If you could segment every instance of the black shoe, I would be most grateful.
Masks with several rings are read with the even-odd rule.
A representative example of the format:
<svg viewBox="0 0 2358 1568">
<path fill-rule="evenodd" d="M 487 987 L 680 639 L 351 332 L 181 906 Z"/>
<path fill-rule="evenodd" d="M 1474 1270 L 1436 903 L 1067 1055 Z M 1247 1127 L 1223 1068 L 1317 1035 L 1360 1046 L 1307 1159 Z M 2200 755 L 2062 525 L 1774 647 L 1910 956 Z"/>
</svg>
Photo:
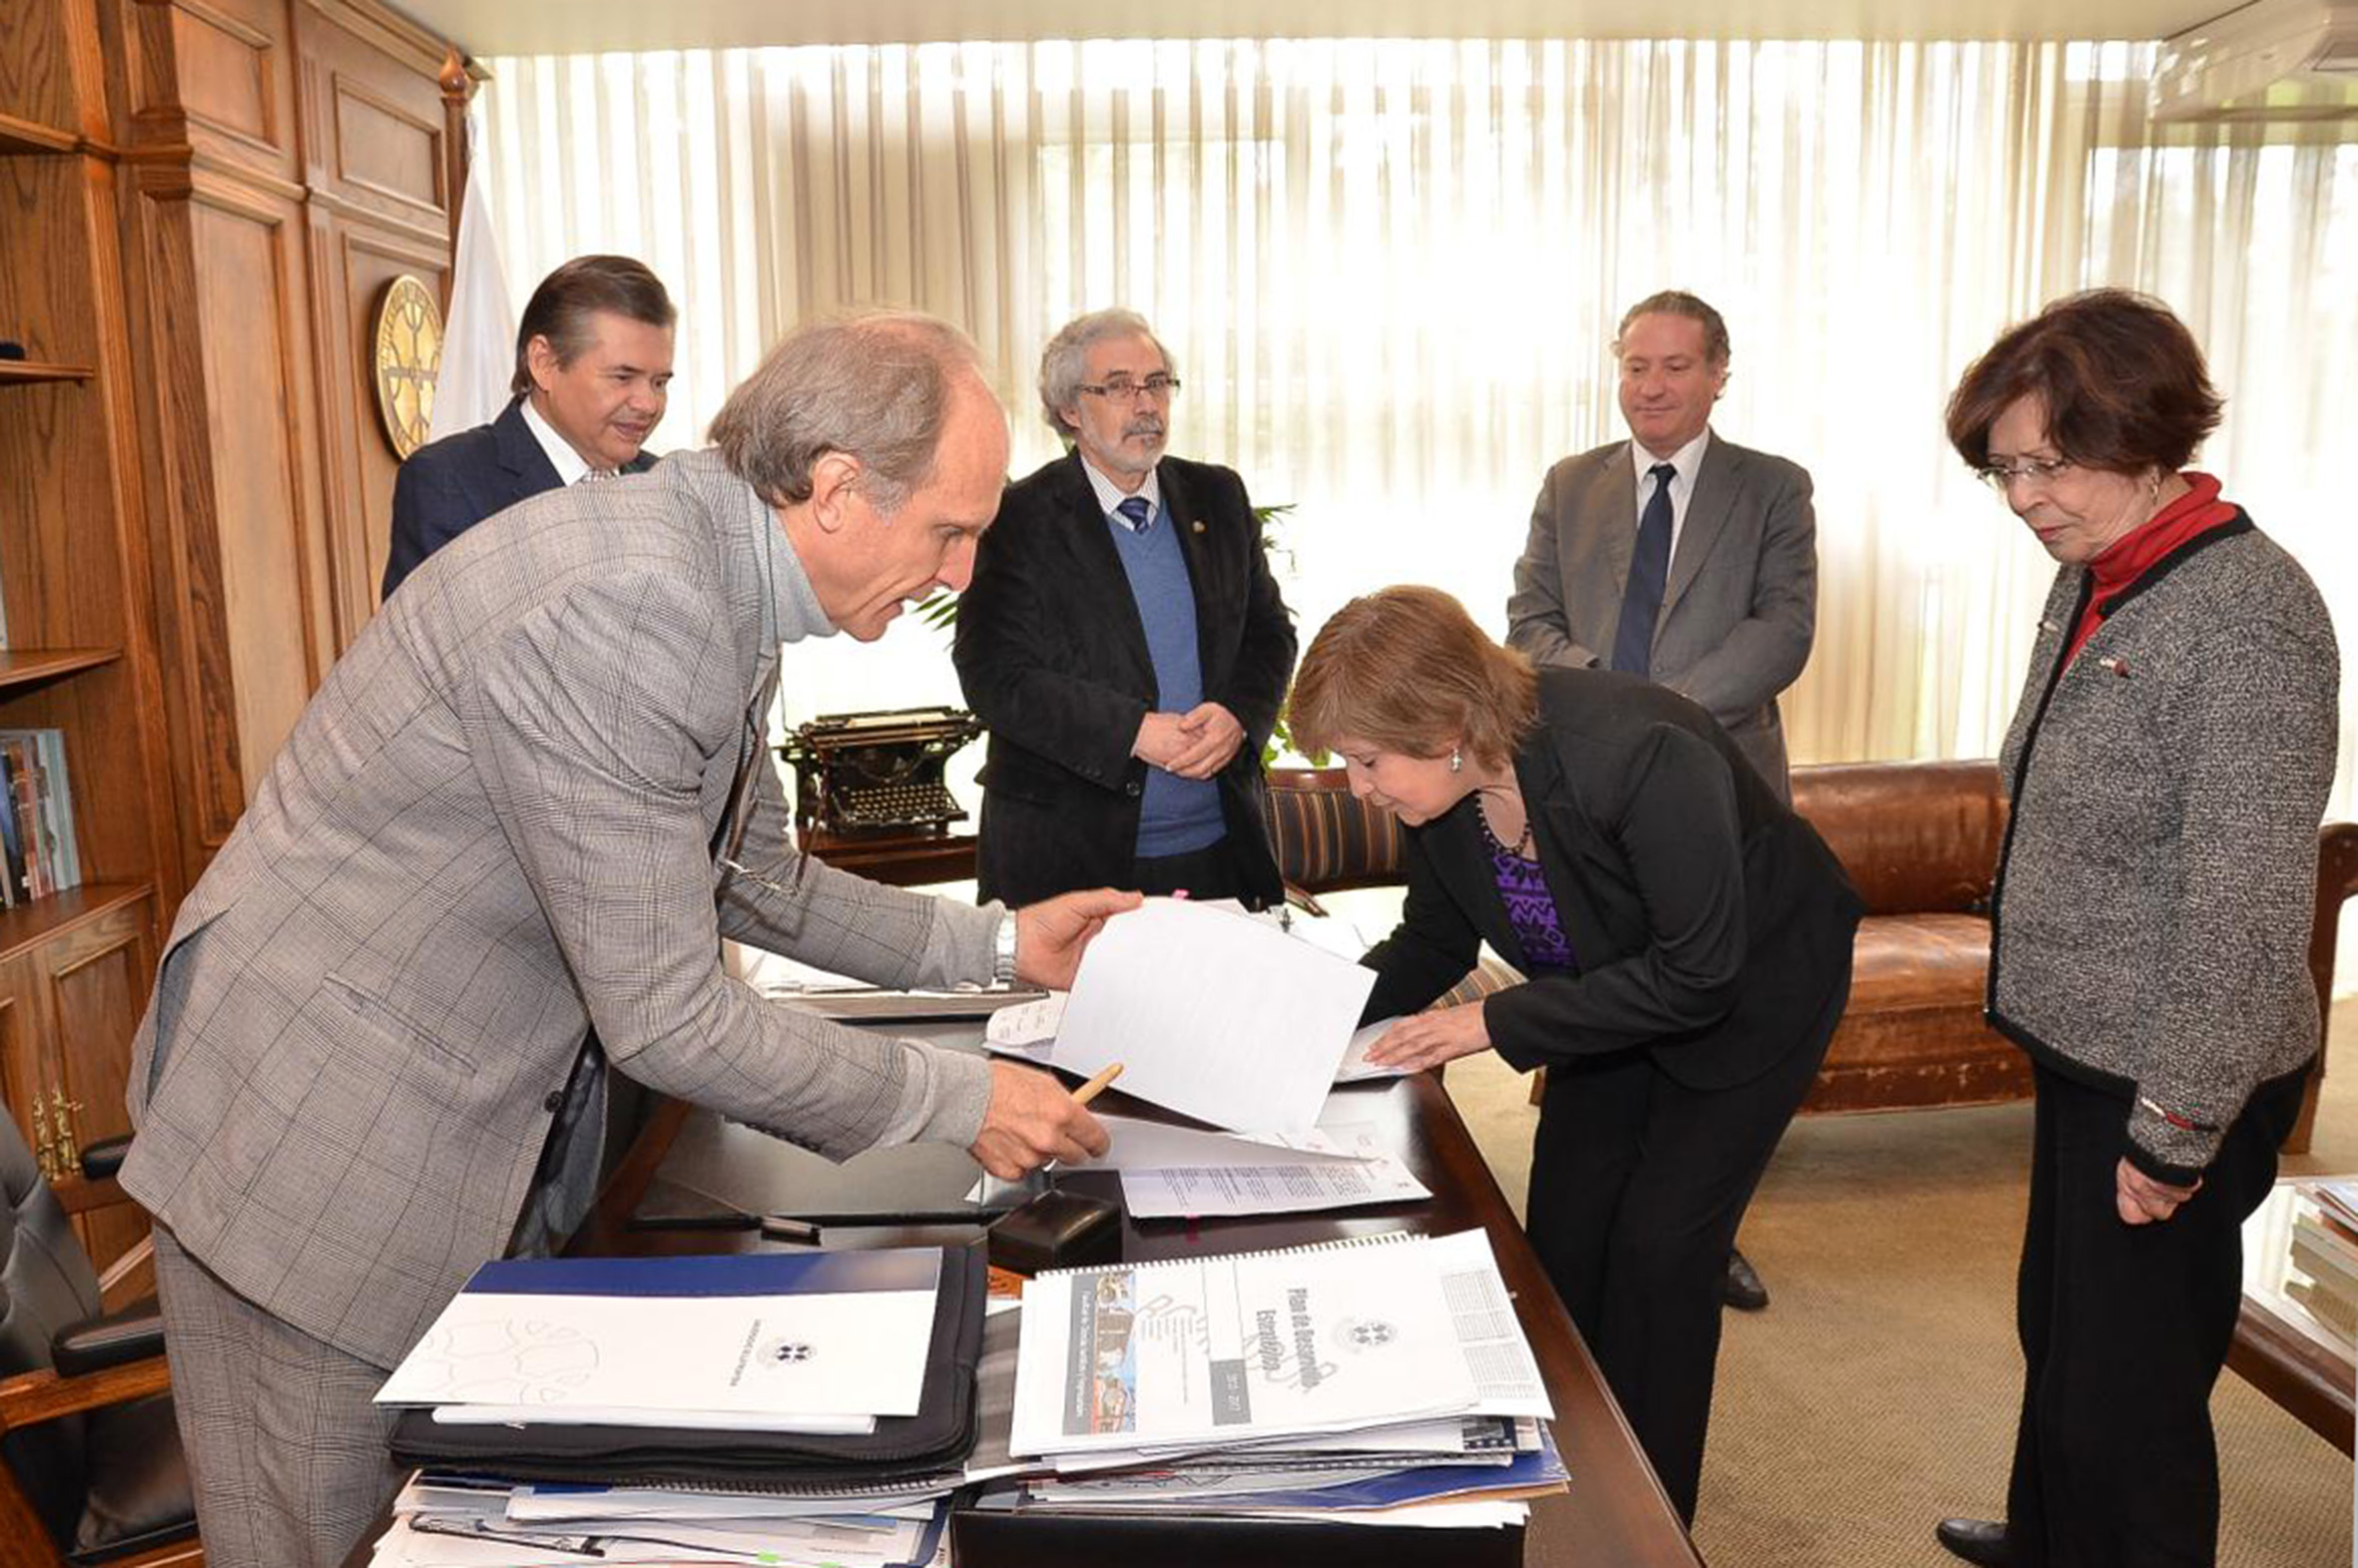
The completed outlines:
<svg viewBox="0 0 2358 1568">
<path fill-rule="evenodd" d="M 1769 1305 L 1769 1293 L 1756 1272 L 1740 1251 L 1730 1248 L 1723 1285 L 1723 1302 L 1727 1307 L 1746 1311 L 1759 1311 Z"/>
<path fill-rule="evenodd" d="M 2014 1561 L 2007 1539 L 2007 1526 L 2001 1521 L 1954 1518 L 1940 1521 L 1936 1528 L 1936 1536 L 1940 1544 L 1956 1557 L 1984 1568 L 2006 1568 Z"/>
</svg>

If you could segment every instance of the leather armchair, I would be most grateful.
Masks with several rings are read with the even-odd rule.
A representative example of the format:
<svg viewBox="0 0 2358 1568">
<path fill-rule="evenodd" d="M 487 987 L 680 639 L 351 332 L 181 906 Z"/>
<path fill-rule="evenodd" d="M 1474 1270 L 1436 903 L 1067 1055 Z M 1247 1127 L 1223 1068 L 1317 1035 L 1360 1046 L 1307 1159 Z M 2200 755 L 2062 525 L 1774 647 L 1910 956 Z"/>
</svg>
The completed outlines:
<svg viewBox="0 0 2358 1568">
<path fill-rule="evenodd" d="M 202 1563 L 190 1487 L 170 1397 L 161 1324 L 152 1301 L 102 1314 L 100 1285 L 59 1194 L 44 1181 L 13 1119 L 0 1113 L 0 1564 L 105 1564 L 128 1568 Z M 122 1200 L 111 1180 L 87 1175 L 61 1184 L 76 1210 Z"/>
</svg>

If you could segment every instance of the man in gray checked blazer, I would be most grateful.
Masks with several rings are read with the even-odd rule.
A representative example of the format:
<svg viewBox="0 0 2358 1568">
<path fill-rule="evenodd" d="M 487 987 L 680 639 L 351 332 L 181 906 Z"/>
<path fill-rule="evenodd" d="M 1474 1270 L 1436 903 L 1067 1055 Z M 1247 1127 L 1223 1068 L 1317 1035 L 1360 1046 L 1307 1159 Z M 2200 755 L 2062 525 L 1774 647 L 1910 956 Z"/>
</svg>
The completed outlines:
<svg viewBox="0 0 2358 1568">
<path fill-rule="evenodd" d="M 539 495 L 471 530 L 424 563 L 327 676 L 231 838 L 181 908 L 136 1045 L 128 1096 L 138 1133 L 121 1180 L 157 1217 L 158 1270 L 178 1404 L 210 1562 L 292 1568 L 340 1560 L 398 1482 L 369 1395 L 477 1265 L 579 1221 L 598 1153 L 594 1038 L 623 1074 L 840 1159 L 876 1144 L 924 1139 L 962 1145 L 998 1176 L 1104 1149 L 1104 1132 L 1047 1074 L 845 1029 L 763 1001 L 719 966 L 724 935 L 887 986 L 1023 979 L 1067 985 L 1082 944 L 1130 895 L 1078 893 L 1009 914 L 891 889 L 797 858 L 763 731 L 783 642 L 842 631 L 872 641 L 912 597 L 967 581 L 975 541 L 996 511 L 1008 453 L 1005 418 L 961 335 L 922 316 L 870 316 L 797 330 L 728 401 L 708 450 L 676 456 L 651 474 Z"/>
<path fill-rule="evenodd" d="M 1615 343 L 1620 406 L 1632 437 L 1559 461 L 1547 472 L 1535 502 L 1525 551 L 1515 566 L 1507 642 L 1540 664 L 1619 669 L 1667 686 L 1708 710 L 1782 798 L 1791 800 L 1786 746 L 1777 699 L 1805 667 L 1815 634 L 1816 558 L 1810 476 L 1795 463 L 1722 440 L 1709 427 L 1710 409 L 1725 389 L 1731 349 L 1720 312 L 1692 293 L 1668 289 L 1638 302 L 1622 318 Z M 1766 1307 L 1767 1291 L 1740 1252 L 1731 1252 L 1725 1295 L 1728 1304 L 1748 1310 Z"/>
<path fill-rule="evenodd" d="M 1664 291 L 1641 301 L 1623 317 L 1616 342 L 1620 405 L 1633 437 L 1563 459 L 1550 468 L 1539 490 L 1509 604 L 1509 643 L 1540 664 L 1629 669 L 1690 698 L 1711 713 L 1781 795 L 1790 798 L 1785 742 L 1777 698 L 1803 672 L 1814 640 L 1817 571 L 1810 475 L 1796 463 L 1726 442 L 1708 427 L 1711 407 L 1725 389 L 1729 360 L 1728 330 L 1716 309 L 1689 292 Z M 1630 581 L 1663 466 L 1671 546 L 1651 585 Z M 1614 658 L 1623 641 L 1635 641 L 1634 657 Z M 1642 636 L 1624 623 L 1651 614 Z"/>
</svg>

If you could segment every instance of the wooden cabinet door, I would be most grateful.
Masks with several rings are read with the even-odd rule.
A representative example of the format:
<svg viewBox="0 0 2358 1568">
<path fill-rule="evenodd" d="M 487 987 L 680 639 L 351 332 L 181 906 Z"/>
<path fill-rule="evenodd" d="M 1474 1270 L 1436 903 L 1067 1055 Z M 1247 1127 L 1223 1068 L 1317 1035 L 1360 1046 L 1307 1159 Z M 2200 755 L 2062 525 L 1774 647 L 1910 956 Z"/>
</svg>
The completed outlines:
<svg viewBox="0 0 2358 1568">
<path fill-rule="evenodd" d="M 53 1104 L 60 1090 L 67 1101 L 76 1147 L 130 1132 L 125 1096 L 132 1039 L 147 1003 L 156 961 L 155 901 L 151 895 L 124 901 L 0 962 L 0 1085 L 28 1146 L 36 1142 L 32 1111 L 36 1097 Z M 146 1218 L 133 1204 L 92 1211 L 77 1221 L 95 1266 L 102 1270 L 146 1234 Z"/>
</svg>

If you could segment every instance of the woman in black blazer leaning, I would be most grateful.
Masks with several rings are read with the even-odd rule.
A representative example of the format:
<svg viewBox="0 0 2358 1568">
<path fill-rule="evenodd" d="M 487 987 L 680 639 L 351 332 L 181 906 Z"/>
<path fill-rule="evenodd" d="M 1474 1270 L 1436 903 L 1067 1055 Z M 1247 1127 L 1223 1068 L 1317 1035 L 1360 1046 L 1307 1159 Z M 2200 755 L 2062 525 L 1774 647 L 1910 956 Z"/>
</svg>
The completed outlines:
<svg viewBox="0 0 2358 1568">
<path fill-rule="evenodd" d="M 1296 743 L 1341 754 L 1355 793 L 1398 815 L 1407 827 L 1410 875 L 1401 925 L 1363 960 L 1379 972 L 1366 1017 L 1407 1014 L 1370 1056 L 1416 1070 L 1490 1048 L 1519 1069 L 1548 1068 L 1525 1222 L 1534 1248 L 1682 1518 L 1693 1520 L 1711 1393 L 1726 1256 L 1766 1162 L 1812 1081 L 1847 998 L 1853 935 L 1862 907 L 1838 862 L 1805 821 L 1779 801 L 1716 723 L 1687 699 L 1637 678 L 1596 670 L 1534 670 L 1480 631 L 1454 598 L 1427 587 L 1396 587 L 1351 602 L 1321 629 L 1298 673 L 1290 710 Z M 1474 967 L 1484 939 L 1529 980 L 1465 1006 L 1420 1013 Z"/>
</svg>

